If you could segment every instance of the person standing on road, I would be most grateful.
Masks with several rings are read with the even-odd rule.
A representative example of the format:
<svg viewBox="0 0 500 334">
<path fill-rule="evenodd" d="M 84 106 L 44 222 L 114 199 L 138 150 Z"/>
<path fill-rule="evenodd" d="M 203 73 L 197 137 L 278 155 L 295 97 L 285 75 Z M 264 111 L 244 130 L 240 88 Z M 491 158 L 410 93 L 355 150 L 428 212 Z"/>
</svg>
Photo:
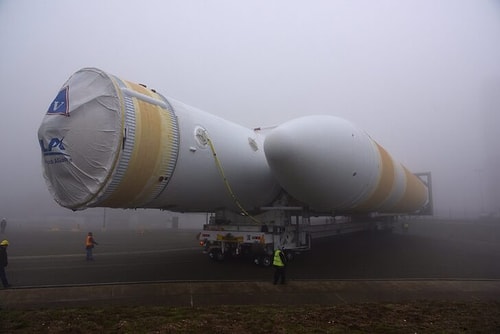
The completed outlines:
<svg viewBox="0 0 500 334">
<path fill-rule="evenodd" d="M 6 218 L 3 218 L 0 223 L 0 233 L 4 234 L 5 232 L 5 230 L 7 226 L 7 222 Z"/>
<path fill-rule="evenodd" d="M 4 240 L 0 242 L 0 279 L 2 283 L 4 288 L 6 288 L 10 287 L 10 283 L 9 285 L 6 275 L 5 268 L 8 264 L 7 249 L 7 248 L 9 244 L 8 240 Z"/>
<path fill-rule="evenodd" d="M 94 240 L 92 232 L 88 232 L 85 243 L 86 247 L 86 260 L 89 261 L 93 261 L 93 251 L 94 245 L 98 245 L 98 243 Z"/>
<path fill-rule="evenodd" d="M 281 249 L 279 248 L 275 250 L 274 255 L 273 261 L 273 265 L 275 269 L 274 278 L 274 285 L 276 285 L 281 280 L 281 284 L 285 284 L 285 269 L 287 260 L 282 247 Z"/>
</svg>

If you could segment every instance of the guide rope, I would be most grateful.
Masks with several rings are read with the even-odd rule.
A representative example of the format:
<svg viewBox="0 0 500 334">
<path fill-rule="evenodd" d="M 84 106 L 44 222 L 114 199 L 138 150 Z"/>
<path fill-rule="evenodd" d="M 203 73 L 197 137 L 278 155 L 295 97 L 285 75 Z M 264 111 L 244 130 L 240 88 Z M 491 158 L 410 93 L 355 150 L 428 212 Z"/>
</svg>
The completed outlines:
<svg viewBox="0 0 500 334">
<path fill-rule="evenodd" d="M 236 205 L 240 210 L 242 215 L 249 217 L 253 221 L 260 224 L 261 222 L 246 211 L 239 200 L 236 195 L 233 191 L 226 177 L 221 163 L 218 157 L 214 146 L 212 141 L 208 135 L 207 130 L 203 131 L 203 136 L 210 148 L 216 164 L 218 170 L 222 178 L 227 191 Z"/>
</svg>

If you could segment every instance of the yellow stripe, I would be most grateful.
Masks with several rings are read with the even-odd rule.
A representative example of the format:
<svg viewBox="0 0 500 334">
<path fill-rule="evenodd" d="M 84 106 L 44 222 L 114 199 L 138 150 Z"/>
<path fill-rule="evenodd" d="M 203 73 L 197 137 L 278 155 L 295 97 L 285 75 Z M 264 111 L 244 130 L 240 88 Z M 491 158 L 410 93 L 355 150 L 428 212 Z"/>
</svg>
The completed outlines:
<svg viewBox="0 0 500 334">
<path fill-rule="evenodd" d="M 164 113 L 163 109 L 159 106 L 134 98 L 133 99 L 135 109 L 136 123 L 134 147 L 129 161 L 127 170 L 121 182 L 113 194 L 102 203 L 101 206 L 120 207 L 134 207 L 138 206 L 149 199 L 154 188 L 160 180 L 161 172 L 163 164 L 161 160 L 168 160 L 161 157 L 165 154 L 168 158 L 170 152 L 164 152 L 164 133 L 169 132 L 162 129 L 169 126 L 164 124 L 166 117 L 161 117 Z M 151 91 L 139 85 L 128 82 L 126 82 L 129 88 L 143 94 L 156 98 Z M 167 151 L 170 146 L 167 142 Z"/>
<path fill-rule="evenodd" d="M 381 162 L 381 171 L 379 181 L 373 193 L 363 202 L 354 209 L 359 210 L 375 210 L 380 207 L 383 202 L 387 199 L 390 194 L 393 187 L 395 181 L 395 177 L 394 164 L 392 159 L 386 150 L 381 146 L 375 142 L 377 148 L 380 154 Z"/>
<path fill-rule="evenodd" d="M 407 168 L 403 166 L 405 172 L 406 180 L 406 186 L 404 194 L 402 198 L 391 209 L 392 212 L 413 212 L 421 208 L 425 203 L 427 199 L 427 193 L 426 188 L 419 178 L 410 172 Z"/>
</svg>

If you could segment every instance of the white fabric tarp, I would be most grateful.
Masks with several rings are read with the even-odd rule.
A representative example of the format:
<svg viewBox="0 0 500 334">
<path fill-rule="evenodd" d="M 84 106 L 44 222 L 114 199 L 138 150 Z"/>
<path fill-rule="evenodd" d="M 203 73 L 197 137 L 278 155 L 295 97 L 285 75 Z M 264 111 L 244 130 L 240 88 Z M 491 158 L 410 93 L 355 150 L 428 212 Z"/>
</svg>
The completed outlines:
<svg viewBox="0 0 500 334">
<path fill-rule="evenodd" d="M 107 183 L 119 155 L 123 133 L 123 116 L 119 92 L 112 79 L 105 73 L 97 69 L 87 68 L 75 73 L 63 86 L 60 92 L 50 106 L 39 128 L 38 136 L 42 152 L 42 165 L 49 190 L 57 202 L 62 206 L 73 209 L 78 209 L 96 197 Z"/>
</svg>

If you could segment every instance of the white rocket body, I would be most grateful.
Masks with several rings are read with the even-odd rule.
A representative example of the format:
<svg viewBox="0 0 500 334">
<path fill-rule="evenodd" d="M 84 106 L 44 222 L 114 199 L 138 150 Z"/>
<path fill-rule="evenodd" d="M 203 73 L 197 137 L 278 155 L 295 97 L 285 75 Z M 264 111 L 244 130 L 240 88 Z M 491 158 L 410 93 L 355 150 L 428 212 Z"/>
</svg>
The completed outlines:
<svg viewBox="0 0 500 334">
<path fill-rule="evenodd" d="M 415 212 L 427 204 L 428 196 L 426 186 L 403 166 L 392 159 L 390 155 L 364 132 L 346 120 L 331 116 L 319 115 L 295 119 L 281 125 L 275 129 L 266 137 L 264 146 L 267 160 L 273 173 L 280 184 L 287 192 L 316 211 L 325 212 L 337 211 L 346 213 L 363 212 L 408 213 Z"/>
<path fill-rule="evenodd" d="M 210 212 L 223 209 L 234 211 L 258 211 L 261 206 L 270 206 L 283 190 L 304 207 L 321 212 L 375 212 L 408 213 L 420 210 L 428 202 L 426 186 L 405 168 L 393 160 L 388 153 L 367 135 L 346 120 L 330 116 L 309 116 L 293 120 L 281 125 L 264 135 L 161 95 L 142 86 L 121 79 L 94 68 L 86 68 L 75 73 L 65 84 L 50 106 L 38 132 L 45 178 L 50 191 L 60 205 L 75 210 L 92 207 L 139 208 L 158 208 L 181 212 Z"/>
</svg>

